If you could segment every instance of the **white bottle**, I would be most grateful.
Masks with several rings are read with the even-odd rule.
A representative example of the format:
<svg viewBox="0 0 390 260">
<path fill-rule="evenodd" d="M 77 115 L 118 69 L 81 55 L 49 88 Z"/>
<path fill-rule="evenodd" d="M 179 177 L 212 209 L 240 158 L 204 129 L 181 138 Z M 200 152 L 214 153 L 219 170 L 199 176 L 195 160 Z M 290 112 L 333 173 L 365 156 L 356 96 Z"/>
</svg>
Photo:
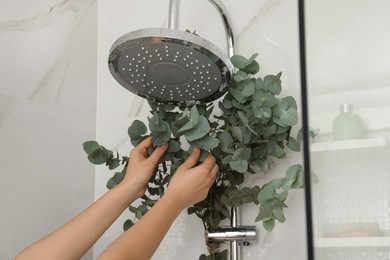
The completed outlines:
<svg viewBox="0 0 390 260">
<path fill-rule="evenodd" d="M 337 141 L 338 140 L 342 140 L 359 139 L 364 138 L 365 134 L 363 123 L 360 117 L 352 112 L 352 104 L 343 104 L 341 107 L 341 113 L 334 119 L 333 124 L 333 140 Z"/>
</svg>

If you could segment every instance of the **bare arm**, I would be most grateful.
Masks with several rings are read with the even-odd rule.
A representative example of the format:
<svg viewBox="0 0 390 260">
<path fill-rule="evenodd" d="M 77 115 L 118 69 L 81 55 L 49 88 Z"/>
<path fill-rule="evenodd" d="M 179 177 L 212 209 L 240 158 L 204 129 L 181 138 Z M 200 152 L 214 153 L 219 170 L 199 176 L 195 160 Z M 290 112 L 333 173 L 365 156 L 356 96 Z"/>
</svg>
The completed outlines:
<svg viewBox="0 0 390 260">
<path fill-rule="evenodd" d="M 118 185 L 109 191 L 79 215 L 69 222 L 52 233 L 28 247 L 16 256 L 14 260 L 33 259 L 80 259 L 97 240 L 130 204 L 145 193 L 146 187 L 155 167 L 168 147 L 157 147 L 151 156 L 147 158 L 147 149 L 152 145 L 151 138 L 148 138 L 131 151 L 130 159 L 124 180 Z"/>
<path fill-rule="evenodd" d="M 137 223 L 131 228 L 124 233 L 105 250 L 99 258 L 101 260 L 137 259 L 138 260 L 150 259 L 173 222 L 183 209 L 206 198 L 208 192 L 217 175 L 218 167 L 215 163 L 215 158 L 210 155 L 201 165 L 194 167 L 198 161 L 200 153 L 199 149 L 196 148 L 184 164 L 179 167 L 172 179 L 168 187 L 167 191 L 158 203 Z"/>
</svg>

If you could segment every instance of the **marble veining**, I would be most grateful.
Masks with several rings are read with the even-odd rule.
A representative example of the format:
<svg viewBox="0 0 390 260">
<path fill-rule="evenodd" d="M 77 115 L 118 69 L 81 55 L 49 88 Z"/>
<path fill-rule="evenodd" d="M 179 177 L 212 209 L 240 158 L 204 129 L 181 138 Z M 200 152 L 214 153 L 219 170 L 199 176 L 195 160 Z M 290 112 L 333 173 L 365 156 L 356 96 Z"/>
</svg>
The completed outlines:
<svg viewBox="0 0 390 260">
<path fill-rule="evenodd" d="M 282 2 L 287 0 L 269 0 L 264 3 L 264 4 L 254 16 L 250 19 L 248 23 L 244 28 L 244 29 L 237 34 L 237 39 L 239 39 L 241 35 L 245 34 L 254 24 L 258 22 L 259 19 L 263 19 L 267 16 L 271 14 L 281 3 Z"/>
<path fill-rule="evenodd" d="M 59 24 L 66 22 L 68 29 L 68 36 L 62 36 L 64 40 L 59 47 L 60 51 L 53 56 L 50 64 L 38 64 L 38 68 L 42 69 L 47 66 L 36 85 L 29 86 L 30 91 L 25 97 L 33 101 L 53 106 L 58 106 L 64 86 L 65 79 L 67 78 L 68 71 L 70 66 L 76 66 L 70 63 L 70 58 L 76 41 L 79 37 L 78 33 L 83 23 L 90 6 L 94 4 L 97 0 L 89 0 L 85 1 L 75 0 L 66 0 L 49 8 L 49 12 L 41 12 L 32 17 L 23 19 L 18 21 L 9 21 L 0 23 L 0 33 L 6 34 L 12 37 L 20 37 L 15 34 L 22 33 L 26 38 L 37 37 L 39 32 L 46 28 L 53 27 L 47 32 L 56 37 L 57 31 L 60 29 Z M 13 62 L 25 62 L 17 59 Z M 36 60 L 40 57 L 34 57 Z"/>
<path fill-rule="evenodd" d="M 77 19 L 83 19 L 84 15 L 85 8 L 93 4 L 97 0 L 89 0 L 85 1 L 75 0 L 64 0 L 64 1 L 53 6 L 49 8 L 49 12 L 38 12 L 35 16 L 21 20 L 17 21 L 8 21 L 0 23 L 0 33 L 7 31 L 21 31 L 26 32 L 40 29 L 53 24 L 57 22 L 64 14 L 68 12 L 72 12 L 76 15 Z"/>
<path fill-rule="evenodd" d="M 0 131 L 3 122 L 7 117 L 14 107 L 18 105 L 18 104 L 22 101 L 17 99 L 0 92 Z"/>
<path fill-rule="evenodd" d="M 64 60 L 61 56 L 60 58 L 56 60 L 54 64 L 53 64 L 48 68 L 38 84 L 33 90 L 31 94 L 27 98 L 35 101 L 39 101 L 48 102 L 53 105 L 57 105 L 60 98 L 61 93 L 64 86 L 64 82 L 66 77 L 69 66 L 69 59 Z M 54 84 L 48 84 L 51 78 L 56 72 L 60 74 L 60 79 Z M 52 93 L 46 93 L 50 91 Z"/>
</svg>

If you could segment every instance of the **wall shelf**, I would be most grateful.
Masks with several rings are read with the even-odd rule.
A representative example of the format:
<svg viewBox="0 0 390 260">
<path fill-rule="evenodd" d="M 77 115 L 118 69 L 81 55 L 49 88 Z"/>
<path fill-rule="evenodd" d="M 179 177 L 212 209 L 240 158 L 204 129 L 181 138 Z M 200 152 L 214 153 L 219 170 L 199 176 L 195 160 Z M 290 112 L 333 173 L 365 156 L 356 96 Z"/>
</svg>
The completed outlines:
<svg viewBox="0 0 390 260">
<path fill-rule="evenodd" d="M 309 148 L 311 152 L 324 152 L 328 151 L 347 150 L 351 150 L 371 148 L 383 148 L 387 147 L 387 139 L 385 138 L 373 138 L 369 139 L 365 139 L 347 140 L 328 142 L 313 143 Z"/>
<path fill-rule="evenodd" d="M 338 248 L 359 247 L 359 248 L 366 247 L 390 247 L 390 237 L 346 237 L 348 238 L 342 237 L 344 238 L 317 238 L 315 241 L 315 247 L 318 248 Z"/>
</svg>

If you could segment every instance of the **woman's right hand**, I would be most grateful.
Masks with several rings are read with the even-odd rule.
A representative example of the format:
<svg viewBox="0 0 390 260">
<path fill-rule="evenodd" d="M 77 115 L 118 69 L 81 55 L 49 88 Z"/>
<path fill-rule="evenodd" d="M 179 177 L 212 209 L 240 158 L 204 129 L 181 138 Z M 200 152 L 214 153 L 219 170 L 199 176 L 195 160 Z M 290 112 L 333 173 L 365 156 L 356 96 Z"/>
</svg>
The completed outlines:
<svg viewBox="0 0 390 260">
<path fill-rule="evenodd" d="M 191 154 L 188 158 L 176 171 L 169 184 L 166 194 L 168 196 L 172 196 L 175 201 L 180 203 L 180 205 L 183 209 L 192 205 L 206 198 L 209 190 L 215 180 L 219 170 L 218 166 L 216 163 L 215 157 L 210 154 L 199 166 L 195 166 L 198 162 L 201 152 L 199 148 L 194 148 Z"/>
</svg>

